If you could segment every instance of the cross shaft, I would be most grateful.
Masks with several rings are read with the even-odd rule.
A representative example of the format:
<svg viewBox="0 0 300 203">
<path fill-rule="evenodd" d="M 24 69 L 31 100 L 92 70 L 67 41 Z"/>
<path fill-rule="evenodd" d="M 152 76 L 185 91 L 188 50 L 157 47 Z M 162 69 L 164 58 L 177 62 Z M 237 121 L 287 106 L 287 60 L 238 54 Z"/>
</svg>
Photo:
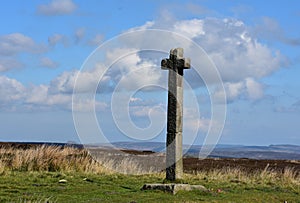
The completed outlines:
<svg viewBox="0 0 300 203">
<path fill-rule="evenodd" d="M 190 68 L 190 58 L 183 58 L 183 49 L 181 48 L 170 49 L 170 54 L 169 59 L 163 59 L 161 62 L 161 68 L 165 70 L 169 70 L 168 87 L 168 102 L 167 125 L 167 129 L 166 152 L 166 179 L 173 181 L 177 179 L 181 179 L 183 173 L 182 150 L 182 135 L 183 101 L 183 70 Z"/>
</svg>

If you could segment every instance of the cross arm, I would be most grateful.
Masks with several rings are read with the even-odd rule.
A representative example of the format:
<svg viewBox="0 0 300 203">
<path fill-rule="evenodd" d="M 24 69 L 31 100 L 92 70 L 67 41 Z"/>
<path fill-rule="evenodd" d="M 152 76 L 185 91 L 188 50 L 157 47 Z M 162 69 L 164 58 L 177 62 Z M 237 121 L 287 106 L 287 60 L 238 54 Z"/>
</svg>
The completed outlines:
<svg viewBox="0 0 300 203">
<path fill-rule="evenodd" d="M 173 69 L 174 67 L 175 69 L 174 65 L 178 67 L 175 67 L 178 69 L 182 68 L 180 69 L 190 69 L 190 58 L 185 58 L 173 60 L 169 59 L 166 58 L 161 61 L 161 69 L 166 70 Z"/>
<path fill-rule="evenodd" d="M 170 54 L 169 59 L 167 58 L 162 60 L 161 63 L 161 69 L 165 70 L 176 69 L 190 69 L 190 58 L 184 58 L 183 55 L 183 48 L 176 48 L 170 50 Z"/>
</svg>

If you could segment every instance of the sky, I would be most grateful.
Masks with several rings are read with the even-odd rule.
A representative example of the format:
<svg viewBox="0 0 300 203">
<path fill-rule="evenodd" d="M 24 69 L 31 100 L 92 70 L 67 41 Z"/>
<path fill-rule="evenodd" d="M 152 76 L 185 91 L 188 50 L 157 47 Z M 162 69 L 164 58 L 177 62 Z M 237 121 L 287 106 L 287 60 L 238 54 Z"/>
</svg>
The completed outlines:
<svg viewBox="0 0 300 203">
<path fill-rule="evenodd" d="M 221 144 L 261 145 L 282 144 L 293 144 L 300 145 L 300 82 L 298 78 L 300 74 L 300 4 L 298 0 L 281 1 L 236 0 L 160 1 L 101 1 L 93 0 L 85 1 L 69 0 L 23 1 L 2 1 L 0 12 L 0 141 L 53 142 L 99 143 L 104 141 L 98 136 L 99 128 L 108 142 L 127 141 L 165 141 L 166 128 L 167 82 L 167 71 L 160 69 L 160 60 L 168 57 L 168 50 L 180 46 L 186 47 L 185 56 L 191 58 L 192 70 L 185 70 L 183 142 L 189 144 L 203 144 L 209 131 L 218 131 L 215 141 Z M 213 111 L 226 113 L 226 117 L 216 121 L 212 120 Z M 221 80 L 221 86 L 217 86 L 209 76 L 216 73 Z M 226 98 L 223 111 L 219 109 L 220 98 Z M 146 47 L 155 47 L 152 51 L 142 51 Z M 190 48 L 195 45 L 202 47 L 196 50 Z M 197 74 L 198 68 L 202 74 Z"/>
</svg>

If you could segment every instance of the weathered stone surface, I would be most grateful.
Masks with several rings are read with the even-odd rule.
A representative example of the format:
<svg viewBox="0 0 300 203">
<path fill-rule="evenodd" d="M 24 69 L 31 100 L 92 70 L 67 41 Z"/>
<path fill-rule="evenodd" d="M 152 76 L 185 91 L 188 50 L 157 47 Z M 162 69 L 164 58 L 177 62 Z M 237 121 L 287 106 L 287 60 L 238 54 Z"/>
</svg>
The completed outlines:
<svg viewBox="0 0 300 203">
<path fill-rule="evenodd" d="M 208 192 L 208 189 L 201 185 L 196 185 L 182 184 L 178 184 L 173 183 L 169 184 L 145 184 L 142 188 L 142 190 L 159 190 L 167 192 L 174 194 L 175 194 L 180 191 L 188 191 L 197 190 L 205 192 Z"/>
<path fill-rule="evenodd" d="M 171 181 L 182 178 L 183 171 L 182 154 L 182 133 L 183 101 L 183 69 L 190 69 L 190 59 L 183 58 L 183 49 L 181 48 L 170 49 L 170 54 L 169 59 L 163 59 L 161 62 L 162 69 L 169 70 L 168 89 L 168 102 L 167 125 L 167 137 L 166 148 L 167 146 L 166 155 L 166 179 Z"/>
</svg>

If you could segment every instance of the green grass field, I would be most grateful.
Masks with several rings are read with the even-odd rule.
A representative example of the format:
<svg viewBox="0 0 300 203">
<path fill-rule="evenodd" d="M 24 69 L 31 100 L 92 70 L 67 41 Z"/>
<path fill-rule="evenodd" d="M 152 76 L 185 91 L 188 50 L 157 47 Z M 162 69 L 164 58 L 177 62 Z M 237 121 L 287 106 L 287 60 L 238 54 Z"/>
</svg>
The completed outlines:
<svg viewBox="0 0 300 203">
<path fill-rule="evenodd" d="M 148 175 L 126 175 L 115 173 L 104 168 L 92 160 L 85 152 L 75 149 L 64 149 L 49 147 L 43 147 L 35 149 L 0 149 L 0 202 L 122 202 L 126 203 L 133 202 L 226 202 L 248 203 L 256 202 L 284 203 L 282 202 L 294 203 L 300 203 L 300 179 L 298 171 L 291 169 L 287 169 L 281 173 L 272 171 L 267 169 L 250 174 L 236 168 L 220 170 L 214 170 L 203 172 L 200 171 L 195 174 L 184 174 L 183 183 L 196 184 L 200 184 L 209 189 L 209 192 L 192 191 L 188 192 L 180 191 L 175 195 L 160 191 L 145 191 L 141 190 L 144 183 L 163 183 L 165 173 Z M 62 179 L 66 180 L 66 183 L 58 183 Z"/>
<path fill-rule="evenodd" d="M 163 175 L 152 175 L 134 176 L 114 174 L 110 175 L 98 175 L 85 173 L 37 172 L 7 172 L 1 175 L 0 186 L 0 201 L 3 202 L 99 202 L 178 202 L 271 202 L 300 202 L 300 190 L 299 185 L 284 187 L 269 183 L 264 184 L 260 183 L 247 183 L 236 181 L 228 181 L 210 180 L 205 178 L 200 179 L 196 176 L 190 175 L 186 175 L 185 182 L 193 184 L 202 184 L 208 188 L 211 192 L 201 192 L 197 191 L 185 192 L 179 192 L 175 195 L 159 191 L 144 191 L 140 190 L 144 183 L 162 183 Z M 62 179 L 68 180 L 66 183 L 58 183 Z"/>
</svg>

